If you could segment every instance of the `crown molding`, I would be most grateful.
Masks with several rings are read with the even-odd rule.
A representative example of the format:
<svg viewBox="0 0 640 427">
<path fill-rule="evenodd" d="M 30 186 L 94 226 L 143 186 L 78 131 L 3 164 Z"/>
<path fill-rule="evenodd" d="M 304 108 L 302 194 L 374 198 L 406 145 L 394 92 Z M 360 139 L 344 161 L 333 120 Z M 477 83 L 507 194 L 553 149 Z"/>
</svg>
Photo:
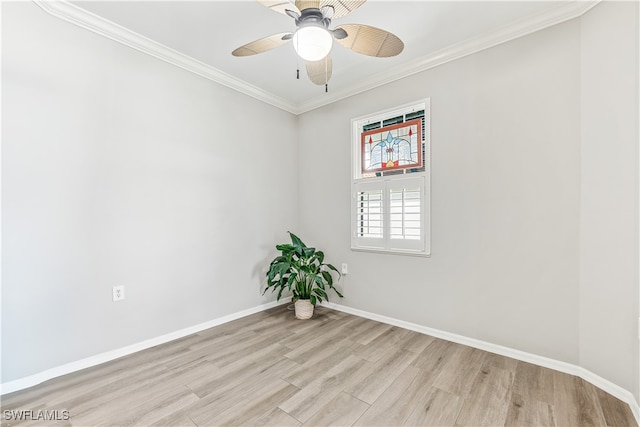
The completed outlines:
<svg viewBox="0 0 640 427">
<path fill-rule="evenodd" d="M 218 69 L 143 36 L 128 29 L 63 0 L 50 1 L 46 0 L 32 0 L 44 11 L 54 16 L 100 35 L 174 65 L 264 102 L 294 114 L 298 114 L 298 107 L 293 103 L 237 78 Z"/>
<path fill-rule="evenodd" d="M 569 0 L 561 6 L 514 22 L 480 36 L 466 40 L 412 61 L 399 65 L 343 90 L 338 90 L 299 104 L 292 102 L 228 74 L 220 70 L 170 48 L 63 0 L 50 1 L 46 0 L 32 0 L 44 11 L 56 17 L 196 74 L 293 114 L 298 115 L 372 89 L 430 69 L 549 27 L 581 16 L 602 0 Z"/>
</svg>

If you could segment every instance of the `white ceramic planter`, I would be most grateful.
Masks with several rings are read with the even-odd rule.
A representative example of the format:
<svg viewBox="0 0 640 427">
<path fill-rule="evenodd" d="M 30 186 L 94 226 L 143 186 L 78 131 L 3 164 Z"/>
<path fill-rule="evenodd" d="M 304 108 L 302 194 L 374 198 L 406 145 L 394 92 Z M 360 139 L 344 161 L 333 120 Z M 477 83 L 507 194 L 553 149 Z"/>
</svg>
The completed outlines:
<svg viewBox="0 0 640 427">
<path fill-rule="evenodd" d="M 296 318 L 301 319 L 310 319 L 313 315 L 314 310 L 314 306 L 311 304 L 310 300 L 296 300 L 295 303 L 295 312 Z"/>
</svg>

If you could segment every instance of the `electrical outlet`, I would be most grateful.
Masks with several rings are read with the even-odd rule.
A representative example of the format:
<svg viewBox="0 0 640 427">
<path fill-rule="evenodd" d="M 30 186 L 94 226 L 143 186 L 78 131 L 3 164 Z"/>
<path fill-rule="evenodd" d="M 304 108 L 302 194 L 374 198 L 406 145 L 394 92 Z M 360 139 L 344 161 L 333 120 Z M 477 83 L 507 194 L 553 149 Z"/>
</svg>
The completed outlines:
<svg viewBox="0 0 640 427">
<path fill-rule="evenodd" d="M 125 290 L 123 285 L 119 285 L 121 286 L 114 286 L 112 292 L 113 301 L 115 302 L 117 301 L 124 300 L 125 298 Z"/>
<path fill-rule="evenodd" d="M 347 263 L 342 263 L 341 270 L 342 275 L 347 275 L 348 273 L 348 267 Z"/>
</svg>

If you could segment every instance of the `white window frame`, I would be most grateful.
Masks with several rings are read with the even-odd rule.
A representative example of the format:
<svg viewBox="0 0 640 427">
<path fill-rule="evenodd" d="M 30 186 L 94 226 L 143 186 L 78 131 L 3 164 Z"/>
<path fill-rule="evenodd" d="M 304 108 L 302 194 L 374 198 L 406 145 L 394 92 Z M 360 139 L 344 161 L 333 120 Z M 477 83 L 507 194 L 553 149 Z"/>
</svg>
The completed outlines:
<svg viewBox="0 0 640 427">
<path fill-rule="evenodd" d="M 386 110 L 351 120 L 352 134 L 351 237 L 351 249 L 355 251 L 375 252 L 429 257 L 431 253 L 430 240 L 430 98 L 420 101 Z M 363 178 L 361 164 L 361 135 L 363 126 L 367 124 L 424 109 L 424 172 L 415 172 Z M 418 189 L 420 193 L 420 239 L 391 238 L 391 203 L 390 198 L 391 190 Z M 361 224 L 358 218 L 361 214 L 358 194 L 369 191 L 382 191 L 382 216 L 383 230 L 381 238 L 367 237 L 362 237 L 358 231 Z"/>
</svg>

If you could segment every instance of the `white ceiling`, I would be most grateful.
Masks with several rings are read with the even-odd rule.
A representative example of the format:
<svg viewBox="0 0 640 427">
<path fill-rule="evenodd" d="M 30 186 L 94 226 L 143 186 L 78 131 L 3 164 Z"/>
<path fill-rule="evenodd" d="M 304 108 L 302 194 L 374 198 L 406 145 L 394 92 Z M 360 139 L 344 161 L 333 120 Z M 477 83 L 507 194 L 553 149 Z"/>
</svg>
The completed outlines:
<svg viewBox="0 0 640 427">
<path fill-rule="evenodd" d="M 399 56 L 391 58 L 374 58 L 358 54 L 335 44 L 333 50 L 333 75 L 329 83 L 329 94 L 324 94 L 324 87 L 311 84 L 302 65 L 300 80 L 296 80 L 297 58 L 291 44 L 260 54 L 248 57 L 232 57 L 231 52 L 237 47 L 264 36 L 295 30 L 295 24 L 291 18 L 268 9 L 257 2 L 248 1 L 73 1 L 74 5 L 199 61 L 265 93 L 263 97 L 278 99 L 279 106 L 293 112 L 305 111 L 368 88 L 421 70 L 445 61 L 447 56 L 460 56 L 585 13 L 585 2 L 563 1 L 370 1 L 347 16 L 333 21 L 332 27 L 345 23 L 361 23 L 385 29 L 399 36 L 405 42 L 405 49 Z"/>
</svg>

